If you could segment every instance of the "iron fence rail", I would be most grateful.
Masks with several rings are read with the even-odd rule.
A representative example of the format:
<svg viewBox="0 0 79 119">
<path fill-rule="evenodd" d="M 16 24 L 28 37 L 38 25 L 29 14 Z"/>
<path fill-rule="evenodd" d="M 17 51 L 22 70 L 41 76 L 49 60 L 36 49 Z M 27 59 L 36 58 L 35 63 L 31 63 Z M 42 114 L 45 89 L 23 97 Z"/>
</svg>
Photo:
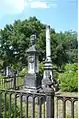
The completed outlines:
<svg viewBox="0 0 79 119">
<path fill-rule="evenodd" d="M 63 115 L 62 116 L 63 118 L 67 118 L 67 115 L 66 115 L 66 108 L 67 108 L 67 105 L 66 104 L 68 100 L 72 104 L 70 105 L 70 111 L 71 111 L 70 118 L 74 118 L 74 108 L 75 108 L 75 105 L 73 104 L 78 101 L 78 97 L 77 96 L 75 97 L 73 96 L 73 97 L 70 97 L 70 96 L 61 96 L 61 95 L 55 95 L 56 98 L 56 102 L 57 104 L 56 104 L 56 109 L 57 111 L 56 111 L 56 117 L 59 117 L 60 115 L 58 114 L 58 109 L 60 109 L 59 104 L 58 103 L 60 99 L 62 101 L 62 113 Z M 77 112 L 78 113 L 78 112 Z M 78 114 L 77 115 L 78 115 Z"/>
<path fill-rule="evenodd" d="M 39 112 L 37 116 L 40 118 L 41 118 L 43 114 L 42 113 L 43 110 L 44 112 L 43 111 L 44 115 L 43 117 L 46 117 L 45 106 L 45 102 L 41 102 L 46 99 L 46 95 L 45 94 L 35 93 L 29 93 L 29 92 L 27 93 L 26 91 L 16 90 L 6 90 L 8 91 L 4 90 L 1 90 L 0 93 L 0 118 L 3 117 L 1 118 L 10 117 L 14 117 L 14 118 L 19 116 L 21 118 L 26 117 L 26 118 L 30 117 L 34 118 L 36 117 L 35 113 L 35 109 L 37 105 Z M 17 111 L 17 106 L 18 104 L 19 108 L 18 112 Z M 31 105 L 31 110 L 30 110 L 29 109 L 29 105 Z M 7 101 L 9 106 L 7 110 Z M 25 110 L 23 110 L 23 104 L 25 109 Z M 42 110 L 42 108 L 43 104 L 44 106 Z M 30 112 L 30 116 L 29 114 L 29 110 Z M 12 109 L 13 107 L 14 109 L 14 110 Z M 8 110 L 8 115 L 7 113 Z M 2 99 L 3 97 L 3 101 Z M 22 111 L 26 111 L 24 112 Z M 18 114 L 17 116 L 17 112 Z"/>
<path fill-rule="evenodd" d="M 23 90 L 6 90 L 2 89 L 1 91 L 0 89 L 0 118 L 4 118 L 6 117 L 8 118 L 13 117 L 17 118 L 16 117 L 24 118 L 24 117 L 26 118 L 30 117 L 34 118 L 36 117 L 43 118 L 41 117 L 45 118 L 48 117 L 52 118 L 56 117 L 56 118 L 60 117 L 60 113 L 57 111 L 60 110 L 59 103 L 60 99 L 62 102 L 62 115 L 63 113 L 62 117 L 64 118 L 68 117 L 66 115 L 66 102 L 69 101 L 71 102 L 71 107 L 70 105 L 71 111 L 71 118 L 74 118 L 74 105 L 75 107 L 74 103 L 78 101 L 78 97 L 72 97 L 57 95 L 52 95 L 52 93 L 47 93 L 41 92 L 43 93 L 38 92 L 40 93 L 32 92 L 27 92 Z M 55 100 L 56 98 L 56 102 L 55 104 Z M 55 116 L 55 112 L 56 110 L 56 114 Z"/>
<path fill-rule="evenodd" d="M 24 82 L 24 76 L 19 76 L 13 75 L 15 76 L 1 76 L 0 79 L 0 89 L 19 89 L 23 86 Z"/>
</svg>

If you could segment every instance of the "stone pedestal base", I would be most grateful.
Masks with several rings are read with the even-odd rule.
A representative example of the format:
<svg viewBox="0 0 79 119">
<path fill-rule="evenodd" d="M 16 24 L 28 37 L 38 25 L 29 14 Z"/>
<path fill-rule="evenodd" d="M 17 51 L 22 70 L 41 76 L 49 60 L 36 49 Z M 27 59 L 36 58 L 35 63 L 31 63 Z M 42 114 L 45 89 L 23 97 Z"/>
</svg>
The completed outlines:
<svg viewBox="0 0 79 119">
<path fill-rule="evenodd" d="M 37 91 L 41 86 L 41 78 L 39 74 L 37 73 L 33 74 L 28 74 L 24 79 L 24 84 L 23 89 L 26 90 L 28 89 L 28 91 L 33 91 L 37 92 Z"/>
<path fill-rule="evenodd" d="M 38 93 L 39 91 L 40 88 L 41 90 L 41 75 L 40 77 L 39 73 L 35 73 L 33 74 L 29 74 L 26 76 L 25 76 L 24 80 L 24 84 L 23 89 L 26 93 L 27 91 L 28 96 L 29 94 L 33 94 L 33 92 L 35 96 L 35 93 Z M 30 95 L 29 100 L 29 102 L 33 102 L 33 96 L 32 98 L 33 95 Z M 34 102 L 39 104 L 39 100 L 36 96 L 35 100 L 36 101 Z M 23 96 L 23 101 L 26 101 L 26 96 Z"/>
</svg>

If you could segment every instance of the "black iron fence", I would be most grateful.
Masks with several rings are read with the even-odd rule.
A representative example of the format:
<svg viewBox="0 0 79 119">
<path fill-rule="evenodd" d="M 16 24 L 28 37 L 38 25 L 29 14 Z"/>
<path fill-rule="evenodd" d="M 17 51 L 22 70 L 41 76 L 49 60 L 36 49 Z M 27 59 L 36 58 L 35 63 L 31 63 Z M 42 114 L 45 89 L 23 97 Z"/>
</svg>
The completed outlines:
<svg viewBox="0 0 79 119">
<path fill-rule="evenodd" d="M 1 90 L 0 93 L 0 117 L 3 118 L 8 117 L 6 118 L 11 117 L 22 117 L 20 118 L 28 117 L 26 118 L 30 117 L 34 118 L 35 117 L 43 118 L 48 117 L 54 117 L 54 106 L 51 104 L 54 104 L 53 98 L 54 96 L 50 93 L 32 93 L 21 90 Z"/>
<path fill-rule="evenodd" d="M 78 97 L 66 96 L 59 95 L 55 95 L 56 99 L 56 104 L 55 102 L 56 108 L 55 106 L 56 110 L 56 117 L 59 118 L 77 118 L 78 116 Z"/>
<path fill-rule="evenodd" d="M 78 109 L 76 109 L 76 107 L 75 103 L 76 101 L 78 106 L 78 97 L 70 97 L 58 95 L 55 95 L 53 89 L 49 86 L 43 90 L 40 90 L 38 93 L 32 92 L 27 91 L 29 92 L 23 90 L 24 76 L 16 76 L 16 74 L 12 77 L 4 77 L 0 78 L 0 117 L 3 118 L 8 117 L 6 118 L 13 117 L 24 117 L 22 118 L 28 117 L 26 118 L 30 117 L 35 118 L 35 117 L 46 118 L 55 118 L 53 117 L 60 118 L 65 118 L 70 117 L 68 118 L 73 118 L 78 116 Z M 75 113 L 76 111 L 76 115 L 75 117 Z M 69 109 L 67 109 L 68 107 Z M 68 110 L 68 112 L 66 111 Z"/>
<path fill-rule="evenodd" d="M 36 118 L 40 117 L 38 118 L 55 118 L 53 117 L 60 118 L 64 118 L 69 116 L 65 114 L 67 110 L 66 109 L 68 105 L 66 106 L 67 101 L 69 100 L 71 103 L 71 105 L 69 106 L 71 110 L 69 118 L 74 118 L 75 105 L 73 104 L 78 101 L 78 97 L 71 97 L 56 95 L 54 97 L 54 93 L 52 89 L 51 88 L 47 88 L 43 93 L 43 91 L 38 93 L 31 92 L 27 92 L 23 90 L 0 90 L 0 117 L 3 118 L 7 117 L 8 118 L 12 117 L 31 118 L 31 117 L 33 118 L 37 117 Z M 60 99 L 62 101 L 60 107 L 60 101 L 59 103 Z M 61 108 L 62 106 L 62 110 L 61 112 Z M 75 111 L 78 112 L 78 110 Z M 78 117 L 78 114 L 77 115 Z"/>
<path fill-rule="evenodd" d="M 0 79 L 0 89 L 18 89 L 22 88 L 24 81 L 24 76 L 16 76 L 16 74 L 13 76 L 1 76 Z"/>
</svg>

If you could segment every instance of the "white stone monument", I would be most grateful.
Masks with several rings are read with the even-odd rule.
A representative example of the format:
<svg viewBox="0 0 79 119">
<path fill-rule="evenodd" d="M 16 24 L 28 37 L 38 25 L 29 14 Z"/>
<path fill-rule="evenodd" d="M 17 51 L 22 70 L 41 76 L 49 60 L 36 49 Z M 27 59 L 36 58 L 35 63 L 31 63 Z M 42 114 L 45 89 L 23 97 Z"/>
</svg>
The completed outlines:
<svg viewBox="0 0 79 119">
<path fill-rule="evenodd" d="M 51 61 L 51 54 L 50 41 L 50 26 L 46 26 L 46 60 Z"/>
<path fill-rule="evenodd" d="M 37 92 L 41 86 L 41 78 L 39 72 L 39 67 L 38 54 L 39 54 L 36 47 L 36 35 L 31 35 L 30 40 L 31 41 L 29 49 L 27 50 L 28 62 L 28 74 L 25 76 L 24 81 L 24 90 L 30 91 L 28 90 L 32 91 L 36 91 Z"/>
<path fill-rule="evenodd" d="M 50 26 L 46 26 L 46 59 L 44 65 L 44 71 L 42 83 L 42 87 L 46 85 L 47 81 L 49 81 L 49 79 L 53 82 L 52 68 L 51 54 L 51 50 L 50 41 Z"/>
<path fill-rule="evenodd" d="M 39 71 L 39 69 L 38 66 L 39 68 L 38 64 L 39 66 L 38 59 L 38 52 L 37 52 L 35 47 L 36 47 L 35 43 L 36 37 L 37 36 L 33 35 L 31 37 L 31 42 L 32 46 L 27 50 L 28 55 L 29 53 L 28 58 L 28 73 L 31 74 L 38 73 Z"/>
</svg>

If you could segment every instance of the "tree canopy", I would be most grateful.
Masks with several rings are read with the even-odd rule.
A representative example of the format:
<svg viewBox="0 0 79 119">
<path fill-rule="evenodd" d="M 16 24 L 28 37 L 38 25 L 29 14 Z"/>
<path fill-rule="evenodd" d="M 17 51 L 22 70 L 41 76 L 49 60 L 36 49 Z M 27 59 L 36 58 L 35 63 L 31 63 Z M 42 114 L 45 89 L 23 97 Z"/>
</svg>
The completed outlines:
<svg viewBox="0 0 79 119">
<path fill-rule="evenodd" d="M 7 25 L 3 28 L 5 29 L 0 29 L 0 68 L 3 68 L 10 65 L 18 68 L 22 68 L 22 66 L 27 66 L 27 55 L 26 50 L 28 49 L 30 40 L 30 36 L 33 34 L 36 34 L 37 38 L 37 47 L 39 51 L 39 61 L 42 62 L 45 57 L 45 51 L 46 47 L 45 43 L 46 39 L 45 32 L 46 28 L 45 24 L 41 23 L 36 17 L 31 17 L 28 19 L 23 20 L 25 21 L 18 20 L 13 23 L 13 25 Z M 52 54 L 51 55 L 53 64 L 55 64 L 60 70 L 64 64 L 69 63 L 77 63 L 78 59 L 77 57 L 78 47 L 77 36 L 77 32 L 73 31 L 67 31 L 63 33 L 64 32 L 56 33 L 54 29 L 55 28 L 51 28 L 51 50 Z"/>
</svg>

